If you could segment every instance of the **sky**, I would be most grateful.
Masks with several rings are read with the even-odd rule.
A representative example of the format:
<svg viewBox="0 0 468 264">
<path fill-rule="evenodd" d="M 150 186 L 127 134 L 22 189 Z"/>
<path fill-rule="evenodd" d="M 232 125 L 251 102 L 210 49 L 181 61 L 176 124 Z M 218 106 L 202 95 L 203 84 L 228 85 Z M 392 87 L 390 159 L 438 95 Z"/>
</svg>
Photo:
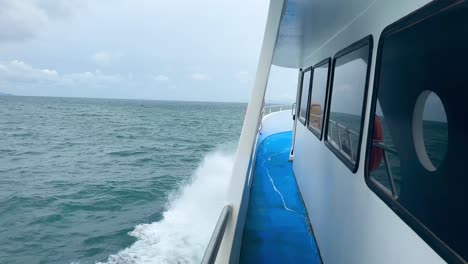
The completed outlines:
<svg viewBox="0 0 468 264">
<path fill-rule="evenodd" d="M 0 0 L 0 92 L 18 95 L 170 100 L 216 101 L 248 102 L 259 57 L 268 8 L 269 0 L 200 0 L 163 1 L 137 0 Z M 274 67 L 270 79 L 267 101 L 280 102 L 294 102 L 297 86 L 297 70 Z"/>
</svg>

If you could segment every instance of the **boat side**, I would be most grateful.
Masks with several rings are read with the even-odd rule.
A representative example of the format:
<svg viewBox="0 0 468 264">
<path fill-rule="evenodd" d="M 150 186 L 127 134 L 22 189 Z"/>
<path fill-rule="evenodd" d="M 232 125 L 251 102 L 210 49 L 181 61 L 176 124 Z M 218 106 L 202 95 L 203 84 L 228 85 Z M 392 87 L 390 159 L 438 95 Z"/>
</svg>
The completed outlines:
<svg viewBox="0 0 468 264">
<path fill-rule="evenodd" d="M 331 149 L 324 140 L 316 137 L 305 124 L 297 123 L 294 150 L 294 161 L 293 168 L 314 229 L 322 256 L 325 263 L 446 263 L 444 259 L 412 228 L 366 184 L 366 159 L 367 143 L 364 139 L 359 146 L 356 172 L 349 168 Z M 429 1 L 369 1 L 366 7 L 343 28 L 320 45 L 318 49 L 310 49 L 307 45 L 307 37 L 303 39 L 301 68 L 308 68 L 327 58 L 335 58 L 340 51 L 369 36 L 374 45 L 371 45 L 370 70 L 364 100 L 364 108 L 362 130 L 362 138 L 369 138 L 371 117 L 374 79 L 378 49 L 377 45 L 385 28 L 429 3 Z"/>
<path fill-rule="evenodd" d="M 255 86 L 241 137 L 231 187 L 230 200 L 234 206 L 234 213 L 224 238 L 219 263 L 238 263 L 240 247 L 249 199 L 253 166 L 256 160 L 256 147 L 269 135 L 275 134 L 265 127 L 261 128 L 265 134 L 256 135 L 260 124 L 264 92 L 266 88 L 269 63 L 298 69 L 300 73 L 296 112 L 297 117 L 293 124 L 293 169 L 317 242 L 324 263 L 442 263 L 447 262 L 465 263 L 462 259 L 397 203 L 398 198 L 385 154 L 399 152 L 378 143 L 382 136 L 376 136 L 374 129 L 378 130 L 378 115 L 383 116 L 377 102 L 379 66 L 385 32 L 393 30 L 393 25 L 408 20 L 396 32 L 405 30 L 432 16 L 432 12 L 437 15 L 458 5 L 463 7 L 453 11 L 459 15 L 466 11 L 467 2 L 451 0 L 443 1 L 416 0 L 412 1 L 358 0 L 353 2 L 344 0 L 318 1 L 287 0 L 283 2 L 271 1 L 276 13 L 282 11 L 277 27 L 267 26 L 268 38 L 264 43 Z M 336 113 L 342 111 L 330 111 L 334 101 L 334 81 L 344 77 L 336 69 L 353 61 L 360 71 L 351 71 L 345 78 L 355 86 L 359 86 L 359 105 L 353 110 L 360 119 L 354 130 L 339 122 Z M 385 163 L 392 187 L 387 191 L 381 183 L 370 182 L 370 164 L 375 147 L 384 152 L 377 165 Z M 326 89 L 323 104 L 313 102 L 315 73 L 324 65 L 328 65 L 326 80 L 323 85 Z M 409 105 L 405 116 L 395 120 L 404 120 L 406 128 L 421 126 L 422 106 Z M 407 151 L 401 153 L 420 152 L 425 143 L 419 140 L 419 145 L 409 142 Z M 406 138 L 415 138 L 422 133 L 419 129 L 407 130 Z M 430 83 L 424 83 L 426 76 L 419 76 L 414 84 L 430 87 Z M 435 167 L 423 160 L 427 169 L 421 175 L 434 172 Z M 279 126 L 273 119 L 267 119 L 268 127 Z M 410 81 L 415 80 L 401 72 L 396 79 L 403 75 Z M 275 41 L 274 49 L 267 45 L 269 41 Z M 350 97 L 357 96 L 357 93 L 341 94 Z M 462 239 L 456 237 L 459 251 Z M 424 102 L 429 94 L 422 92 Z M 451 82 L 452 89 L 456 88 L 457 82 Z M 464 131 L 457 123 L 454 128 Z M 455 99 L 443 98 L 459 104 Z M 400 50 L 409 45 L 399 45 Z M 344 104 L 339 107 L 355 107 Z M 459 117 L 452 111 L 449 115 Z M 461 27 L 461 33 L 465 32 L 466 28 Z M 433 56 L 441 61 L 441 56 Z M 457 201 L 447 197 L 447 201 Z"/>
</svg>

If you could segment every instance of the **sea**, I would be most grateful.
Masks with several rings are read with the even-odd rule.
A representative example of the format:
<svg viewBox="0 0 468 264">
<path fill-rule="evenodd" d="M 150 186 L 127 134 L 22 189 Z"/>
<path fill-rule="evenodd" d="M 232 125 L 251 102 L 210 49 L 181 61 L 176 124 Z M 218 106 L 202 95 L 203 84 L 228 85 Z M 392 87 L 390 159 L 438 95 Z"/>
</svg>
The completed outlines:
<svg viewBox="0 0 468 264">
<path fill-rule="evenodd" d="M 241 130 L 246 104 L 134 100 L 0 96 L 0 263 L 199 263 L 223 206 L 236 146 Z"/>
</svg>

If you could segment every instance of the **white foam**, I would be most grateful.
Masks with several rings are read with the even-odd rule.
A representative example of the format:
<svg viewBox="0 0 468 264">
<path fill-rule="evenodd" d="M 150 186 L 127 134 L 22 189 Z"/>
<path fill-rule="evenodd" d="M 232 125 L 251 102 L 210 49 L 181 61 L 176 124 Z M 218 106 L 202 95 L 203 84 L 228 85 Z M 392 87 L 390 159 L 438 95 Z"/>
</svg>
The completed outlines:
<svg viewBox="0 0 468 264">
<path fill-rule="evenodd" d="M 207 155 L 194 173 L 192 181 L 181 190 L 179 194 L 174 197 L 161 221 L 148 224 L 140 224 L 129 234 L 137 238 L 136 242 L 131 246 L 108 258 L 107 263 L 111 264 L 136 263 L 156 263 L 160 264 L 167 263 L 200 263 L 200 262 L 222 209 L 226 202 L 227 187 L 233 164 L 234 154 L 222 151 L 217 151 Z"/>
</svg>

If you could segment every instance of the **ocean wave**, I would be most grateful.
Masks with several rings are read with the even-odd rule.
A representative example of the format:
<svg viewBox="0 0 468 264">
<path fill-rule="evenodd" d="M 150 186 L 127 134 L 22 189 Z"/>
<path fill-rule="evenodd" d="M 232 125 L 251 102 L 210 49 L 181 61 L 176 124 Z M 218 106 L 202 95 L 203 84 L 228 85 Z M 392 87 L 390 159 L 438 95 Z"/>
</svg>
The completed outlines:
<svg viewBox="0 0 468 264">
<path fill-rule="evenodd" d="M 64 214 L 68 214 L 79 211 L 97 212 L 110 211 L 114 211 L 121 210 L 122 206 L 121 204 L 115 203 L 117 202 L 112 203 L 108 201 L 95 201 L 97 202 L 89 203 L 80 203 L 76 202 L 70 203 L 64 203 L 60 205 L 60 212 Z"/>
<path fill-rule="evenodd" d="M 137 155 L 147 154 L 148 153 L 144 151 L 126 150 L 121 150 L 119 151 L 114 151 L 107 153 L 108 155 L 115 156 L 125 157 Z"/>
<path fill-rule="evenodd" d="M 26 208 L 43 208 L 48 206 L 57 201 L 56 197 L 29 196 L 24 196 L 20 195 L 11 194 L 2 198 L 0 201 L 0 215 L 3 214 L 10 213 L 14 211 L 20 211 Z"/>
<path fill-rule="evenodd" d="M 19 132 L 17 133 L 13 133 L 9 134 L 9 136 L 14 137 L 29 137 L 33 136 L 33 133 L 29 132 Z"/>
<path fill-rule="evenodd" d="M 152 162 L 154 161 L 154 159 L 147 157 L 143 157 L 145 158 L 140 158 L 135 160 L 134 163 L 138 165 L 140 165 Z"/>
<path fill-rule="evenodd" d="M 109 257 L 106 264 L 147 263 L 169 264 L 176 263 L 199 263 L 202 257 L 220 213 L 226 201 L 225 196 L 233 162 L 233 154 L 222 151 L 216 151 L 207 155 L 193 174 L 192 181 L 184 186 L 177 194 L 173 195 L 169 204 L 160 221 L 136 226 L 129 234 L 137 239 L 133 245 Z"/>
</svg>

